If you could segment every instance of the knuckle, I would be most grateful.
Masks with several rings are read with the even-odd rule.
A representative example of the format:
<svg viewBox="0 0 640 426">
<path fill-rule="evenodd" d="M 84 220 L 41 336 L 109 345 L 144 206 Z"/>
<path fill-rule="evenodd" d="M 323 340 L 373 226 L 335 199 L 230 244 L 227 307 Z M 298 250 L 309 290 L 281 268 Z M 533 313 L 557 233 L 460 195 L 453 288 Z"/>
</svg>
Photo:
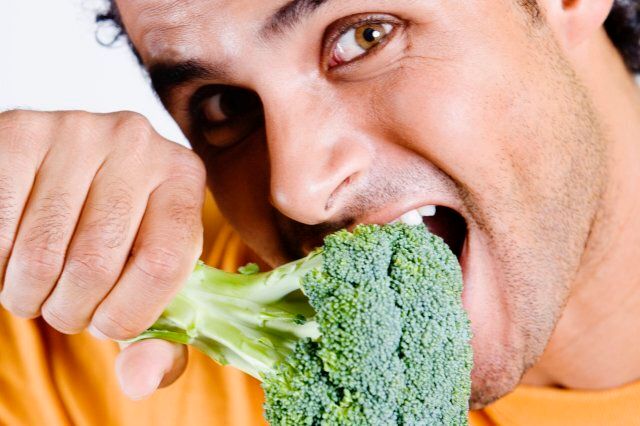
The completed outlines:
<svg viewBox="0 0 640 426">
<path fill-rule="evenodd" d="M 38 283 L 54 281 L 57 277 L 64 260 L 64 254 L 57 251 L 46 248 L 34 248 L 25 253 L 16 253 L 11 257 L 10 261 L 12 269 L 19 281 L 34 281 Z"/>
<path fill-rule="evenodd" d="M 172 175 L 174 175 L 185 178 L 189 178 L 201 183 L 204 185 L 206 178 L 206 171 L 205 166 L 201 158 L 191 150 L 172 143 L 174 152 L 170 157 L 171 159 L 170 171 Z"/>
<path fill-rule="evenodd" d="M 25 111 L 17 109 L 13 109 L 11 110 L 4 111 L 0 113 L 0 123 L 2 123 L 10 121 L 14 121 Z"/>
<path fill-rule="evenodd" d="M 0 122 L 3 126 L 6 125 L 14 125 L 18 123 L 30 122 L 37 118 L 39 114 L 32 111 L 23 110 L 19 109 L 15 109 L 0 113 Z"/>
<path fill-rule="evenodd" d="M 154 292 L 164 292 L 174 290 L 176 283 L 176 279 L 179 275 L 182 268 L 183 270 L 183 261 L 179 255 L 166 249 L 158 247 L 144 249 L 133 257 L 133 266 L 148 280 L 149 280 Z"/>
<path fill-rule="evenodd" d="M 46 282 L 53 281 L 57 278 L 59 269 L 62 262 L 62 257 L 45 250 L 39 250 L 35 253 L 30 255 L 24 259 L 17 262 L 17 268 L 18 276 L 21 276 L 23 280 L 26 280 L 40 282 Z"/>
<path fill-rule="evenodd" d="M 66 134 L 73 135 L 72 141 L 75 145 L 75 149 L 80 151 L 79 155 L 91 155 L 91 151 L 95 148 L 95 144 L 100 142 L 103 138 L 98 135 L 99 131 L 97 126 L 99 122 L 98 115 L 90 112 L 77 110 L 78 111 L 67 111 L 61 112 L 56 115 L 57 120 L 57 124 Z"/>
<path fill-rule="evenodd" d="M 115 123 L 116 131 L 125 135 L 127 140 L 138 143 L 145 142 L 151 138 L 155 133 L 151 124 L 147 118 L 141 114 L 134 112 L 125 111 L 116 113 L 115 114 L 116 119 Z"/>
<path fill-rule="evenodd" d="M 122 156 L 122 164 L 128 164 L 132 170 L 149 170 L 157 145 L 158 136 L 147 118 L 140 114 L 131 112 L 121 112 L 116 113 L 115 132 L 118 150 L 116 155 Z"/>
<path fill-rule="evenodd" d="M 12 155 L 12 159 L 23 160 L 32 156 L 38 151 L 34 148 L 42 144 L 42 139 L 41 134 L 47 119 L 47 114 L 36 112 L 20 110 L 14 110 L 0 114 L 0 143 L 4 155 Z"/>
<path fill-rule="evenodd" d="M 86 111 L 78 110 L 70 110 L 68 111 L 60 112 L 57 116 L 61 122 L 75 125 L 86 121 L 91 120 L 95 117 L 95 114 Z"/>
<path fill-rule="evenodd" d="M 77 334 L 84 328 L 85 324 L 73 319 L 69 310 L 65 312 L 58 307 L 50 303 L 45 303 L 42 309 L 41 315 L 45 321 L 52 327 L 58 331 L 65 334 Z"/>
<path fill-rule="evenodd" d="M 52 113 L 19 109 L 15 109 L 0 113 L 0 128 L 15 129 L 26 129 L 40 126 L 48 121 L 53 116 Z"/>
<path fill-rule="evenodd" d="M 15 292 L 11 292 L 4 290 L 0 295 L 0 304 L 9 312 L 15 316 L 22 318 L 29 319 L 37 318 L 39 315 L 39 309 L 32 307 L 27 303 L 23 303 L 20 297 Z"/>
<path fill-rule="evenodd" d="M 98 310 L 94 316 L 92 322 L 93 326 L 99 330 L 103 334 L 109 338 L 116 340 L 126 340 L 135 337 L 145 330 L 145 326 L 136 326 L 134 321 L 131 320 L 122 310 L 114 308 L 104 308 Z"/>
<path fill-rule="evenodd" d="M 66 263 L 61 277 L 61 281 L 69 282 L 75 287 L 82 290 L 90 290 L 110 280 L 116 273 L 104 256 L 98 253 L 90 253 L 86 252 L 84 253 L 71 255 Z"/>
</svg>

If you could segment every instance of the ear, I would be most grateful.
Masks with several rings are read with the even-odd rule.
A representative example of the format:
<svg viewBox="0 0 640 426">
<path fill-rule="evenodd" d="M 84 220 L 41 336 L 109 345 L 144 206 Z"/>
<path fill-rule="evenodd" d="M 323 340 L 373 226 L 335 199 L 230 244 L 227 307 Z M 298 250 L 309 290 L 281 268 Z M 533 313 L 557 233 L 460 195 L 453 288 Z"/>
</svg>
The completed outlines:
<svg viewBox="0 0 640 426">
<path fill-rule="evenodd" d="M 559 40 L 566 48 L 570 49 L 578 45 L 595 34 L 604 23 L 612 8 L 614 0 L 540 0 L 544 5 L 547 20 L 557 35 Z"/>
</svg>

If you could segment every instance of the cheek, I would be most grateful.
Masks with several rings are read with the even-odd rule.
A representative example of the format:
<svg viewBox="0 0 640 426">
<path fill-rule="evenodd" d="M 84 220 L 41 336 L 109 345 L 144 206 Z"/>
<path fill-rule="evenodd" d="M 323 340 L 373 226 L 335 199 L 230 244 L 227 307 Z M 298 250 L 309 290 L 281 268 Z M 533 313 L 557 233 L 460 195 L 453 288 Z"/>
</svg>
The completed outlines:
<svg viewBox="0 0 640 426">
<path fill-rule="evenodd" d="M 506 194 L 545 191 L 542 176 L 550 176 L 559 165 L 549 161 L 561 148 L 553 129 L 553 115 L 562 113 L 560 108 L 552 103 L 544 83 L 546 71 L 539 67 L 531 67 L 527 60 L 494 53 L 501 46 L 479 45 L 470 47 L 468 53 L 452 59 L 434 60 L 419 54 L 406 62 L 393 78 L 393 83 L 386 92 L 386 97 L 376 100 L 375 105 L 381 105 L 379 119 L 392 137 L 427 159 L 469 190 L 477 194 L 499 190 Z M 534 81 L 530 75 L 538 76 Z"/>
<path fill-rule="evenodd" d="M 455 179 L 477 190 L 484 184 L 484 190 L 503 185 L 510 190 L 524 186 L 549 172 L 549 160 L 559 148 L 551 117 L 562 116 L 561 98 L 567 90 L 553 84 L 553 54 L 548 47 L 550 40 L 545 37 L 534 38 L 521 10 L 512 1 L 495 3 L 481 1 L 471 4 L 464 2 L 447 7 L 447 12 L 410 27 L 408 47 L 398 69 L 384 79 L 384 90 L 377 91 L 371 104 L 378 105 L 378 121 L 384 125 L 388 136 L 417 152 Z"/>
<path fill-rule="evenodd" d="M 282 261 L 282 252 L 280 246 L 278 234 L 273 224 L 273 210 L 269 202 L 269 176 L 267 154 L 265 144 L 261 136 L 208 158 L 207 163 L 209 182 L 214 194 L 216 203 L 226 219 L 240 235 L 242 239 L 251 249 L 260 254 L 261 258 L 270 264 L 274 264 Z"/>
<path fill-rule="evenodd" d="M 478 76 L 467 76 L 452 69 L 434 69 L 430 66 L 403 69 L 402 76 L 393 88 L 384 115 L 395 124 L 389 131 L 395 133 L 394 138 L 427 159 L 457 181 L 464 182 L 483 176 L 489 177 L 498 173 L 508 173 L 511 166 L 509 156 L 510 129 L 504 124 L 510 122 L 504 118 L 511 114 L 509 100 L 502 96 L 499 90 L 490 88 L 491 83 L 486 80 L 479 82 L 474 81 Z"/>
</svg>

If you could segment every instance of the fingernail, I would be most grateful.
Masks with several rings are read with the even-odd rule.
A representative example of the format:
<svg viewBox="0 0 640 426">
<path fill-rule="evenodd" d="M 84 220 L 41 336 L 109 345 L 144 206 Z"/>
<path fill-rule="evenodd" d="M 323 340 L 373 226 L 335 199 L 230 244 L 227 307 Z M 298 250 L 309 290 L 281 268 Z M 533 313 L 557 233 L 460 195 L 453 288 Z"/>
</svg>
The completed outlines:
<svg viewBox="0 0 640 426">
<path fill-rule="evenodd" d="M 158 388 L 162 379 L 162 376 L 158 377 L 157 382 L 153 385 L 152 389 L 141 392 L 135 389 L 128 389 L 125 387 L 123 387 L 123 391 L 128 398 L 135 401 L 139 401 L 150 397 Z"/>
<path fill-rule="evenodd" d="M 87 331 L 94 337 L 99 340 L 106 340 L 109 338 L 100 331 L 92 324 L 88 327 Z"/>
<path fill-rule="evenodd" d="M 162 373 L 155 376 L 151 376 L 146 378 L 142 377 L 132 377 L 130 376 L 120 377 L 120 384 L 123 392 L 130 400 L 138 401 L 150 397 L 159 387 L 163 377 Z"/>
</svg>

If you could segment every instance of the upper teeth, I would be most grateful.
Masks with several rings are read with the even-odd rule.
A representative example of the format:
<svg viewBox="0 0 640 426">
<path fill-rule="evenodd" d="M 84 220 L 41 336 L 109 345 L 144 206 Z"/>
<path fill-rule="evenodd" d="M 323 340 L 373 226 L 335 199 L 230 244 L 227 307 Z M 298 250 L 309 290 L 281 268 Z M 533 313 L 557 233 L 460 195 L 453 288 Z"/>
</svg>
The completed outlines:
<svg viewBox="0 0 640 426">
<path fill-rule="evenodd" d="M 430 205 L 422 207 L 421 206 L 418 210 L 418 211 L 421 216 L 426 216 L 428 217 L 435 216 L 436 212 L 436 206 L 434 205 Z"/>
<path fill-rule="evenodd" d="M 394 221 L 395 222 L 399 220 L 401 222 L 408 225 L 418 225 L 423 223 L 423 217 L 430 217 L 436 214 L 436 205 L 427 205 L 410 211 L 402 215 L 398 220 Z"/>
</svg>

